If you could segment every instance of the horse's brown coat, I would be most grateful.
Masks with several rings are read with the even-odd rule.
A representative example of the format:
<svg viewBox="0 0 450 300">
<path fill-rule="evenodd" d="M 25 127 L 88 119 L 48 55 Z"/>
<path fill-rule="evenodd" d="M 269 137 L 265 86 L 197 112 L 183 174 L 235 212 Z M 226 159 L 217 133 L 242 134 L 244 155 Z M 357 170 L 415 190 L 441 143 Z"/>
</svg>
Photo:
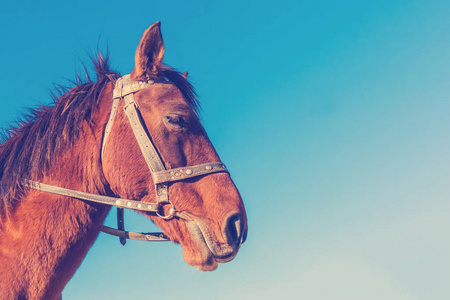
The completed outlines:
<svg viewBox="0 0 450 300">
<path fill-rule="evenodd" d="M 13 151 L 22 151 L 17 141 L 26 139 L 22 135 L 29 133 L 28 127 L 43 126 L 32 132 L 42 132 L 43 137 L 50 134 L 52 120 L 40 120 L 53 114 L 39 114 L 36 118 L 22 125 L 0 148 L 2 189 L 2 196 L 11 200 L 0 202 L 2 219 L 0 223 L 0 299 L 57 299 L 65 285 L 73 275 L 96 238 L 110 207 L 93 204 L 46 193 L 18 188 L 9 189 L 3 185 L 11 182 L 11 172 L 18 170 L 11 163 Z M 146 202 L 155 202 L 153 183 L 148 168 L 122 109 L 122 103 L 106 145 L 103 158 L 100 154 L 103 132 L 110 112 L 112 89 L 116 75 L 108 70 L 101 59 L 97 64 L 97 71 L 102 70 L 98 78 L 108 77 L 97 93 L 89 115 L 81 119 L 76 137 L 63 136 L 69 131 L 61 129 L 57 138 L 67 142 L 57 147 L 40 147 L 50 152 L 39 153 L 49 165 L 37 171 L 29 168 L 25 175 L 41 182 L 82 191 L 139 200 Z M 193 93 L 186 79 L 187 74 L 180 74 L 162 64 L 164 48 L 158 21 L 146 30 L 137 48 L 132 80 L 150 79 L 164 76 L 170 79 L 170 83 L 158 83 L 135 94 L 135 99 L 138 104 L 149 133 L 161 155 L 167 168 L 172 168 L 199 164 L 211 161 L 220 161 L 198 118 Z M 170 197 L 176 208 L 197 217 L 196 223 L 175 219 L 166 221 L 150 214 L 145 214 L 156 223 L 171 240 L 181 244 L 186 262 L 202 270 L 214 270 L 219 262 L 229 261 L 235 256 L 247 230 L 247 220 L 242 200 L 229 175 L 225 173 L 218 173 L 171 184 L 169 189 Z M 72 98 L 62 96 L 50 111 L 61 107 L 68 111 L 73 110 Z M 230 229 L 230 215 L 239 217 L 235 228 Z M 77 92 L 77 86 L 68 93 Z M 22 177 L 16 176 L 14 182 Z"/>
</svg>

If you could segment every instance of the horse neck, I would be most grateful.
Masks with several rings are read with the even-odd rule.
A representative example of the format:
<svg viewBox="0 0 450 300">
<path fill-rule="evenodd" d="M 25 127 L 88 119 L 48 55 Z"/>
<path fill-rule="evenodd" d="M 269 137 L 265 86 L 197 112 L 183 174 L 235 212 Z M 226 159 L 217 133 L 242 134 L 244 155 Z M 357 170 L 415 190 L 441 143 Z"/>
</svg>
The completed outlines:
<svg viewBox="0 0 450 300">
<path fill-rule="evenodd" d="M 0 299 L 17 299 L 23 297 L 27 299 L 50 299 L 57 298 L 66 284 L 73 275 L 97 237 L 100 229 L 110 208 L 103 205 L 91 205 L 78 200 L 33 190 L 19 201 L 0 231 Z M 54 161 L 46 174 L 40 181 L 49 184 L 87 192 L 105 194 L 105 182 L 101 168 L 100 153 L 103 130 L 108 115 L 107 100 L 102 100 L 99 108 L 92 118 L 97 127 L 93 128 L 86 124 L 82 124 L 83 128 L 81 135 L 72 146 L 61 153 Z M 107 87 L 100 97 L 105 97 L 109 95 Z"/>
</svg>

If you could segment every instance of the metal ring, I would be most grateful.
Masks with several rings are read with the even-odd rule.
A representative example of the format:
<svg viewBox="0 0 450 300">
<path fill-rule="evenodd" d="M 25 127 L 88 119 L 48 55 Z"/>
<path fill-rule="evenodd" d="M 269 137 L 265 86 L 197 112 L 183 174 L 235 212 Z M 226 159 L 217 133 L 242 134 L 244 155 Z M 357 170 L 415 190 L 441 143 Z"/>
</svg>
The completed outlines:
<svg viewBox="0 0 450 300">
<path fill-rule="evenodd" d="M 161 203 L 162 202 L 158 203 L 158 207 L 161 208 L 166 204 L 170 204 L 171 206 L 170 211 L 169 209 L 169 214 L 166 216 L 160 214 L 159 211 L 156 211 L 156 215 L 163 219 L 169 220 L 170 219 L 174 217 L 175 209 L 173 204 L 169 199 L 168 202 L 167 202 L 163 204 Z"/>
</svg>

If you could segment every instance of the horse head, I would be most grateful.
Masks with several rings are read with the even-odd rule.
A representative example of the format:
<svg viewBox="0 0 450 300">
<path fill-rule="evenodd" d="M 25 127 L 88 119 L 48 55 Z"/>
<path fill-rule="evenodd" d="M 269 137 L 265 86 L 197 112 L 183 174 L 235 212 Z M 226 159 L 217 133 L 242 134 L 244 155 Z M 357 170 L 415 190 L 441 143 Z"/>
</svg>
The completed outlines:
<svg viewBox="0 0 450 300">
<path fill-rule="evenodd" d="M 163 64 L 164 45 L 160 29 L 160 22 L 156 22 L 145 31 L 136 50 L 134 68 L 128 78 L 127 86 L 141 86 L 133 94 L 134 99 L 129 104 L 125 101 L 118 102 L 117 114 L 103 146 L 102 162 L 104 174 L 112 192 L 120 197 L 139 200 L 143 203 L 157 203 L 159 194 L 167 193 L 167 201 L 160 205 L 161 213 L 142 212 L 158 226 L 174 242 L 182 245 L 185 262 L 201 270 L 215 270 L 218 264 L 232 260 L 236 255 L 247 234 L 247 217 L 242 199 L 228 172 L 209 172 L 180 180 L 161 181 L 166 186 L 164 190 L 159 190 L 155 175 L 149 167 L 129 119 L 126 114 L 127 106 L 131 105 L 136 106 L 139 122 L 155 149 L 166 171 L 164 175 L 176 177 L 180 171 L 188 175 L 198 166 L 212 168 L 208 163 L 221 163 L 220 159 L 200 121 L 197 111 L 197 105 L 191 85 L 187 82 L 187 73 L 180 74 Z M 179 215 L 171 215 L 175 208 Z M 176 217 L 182 214 L 184 218 Z"/>
</svg>

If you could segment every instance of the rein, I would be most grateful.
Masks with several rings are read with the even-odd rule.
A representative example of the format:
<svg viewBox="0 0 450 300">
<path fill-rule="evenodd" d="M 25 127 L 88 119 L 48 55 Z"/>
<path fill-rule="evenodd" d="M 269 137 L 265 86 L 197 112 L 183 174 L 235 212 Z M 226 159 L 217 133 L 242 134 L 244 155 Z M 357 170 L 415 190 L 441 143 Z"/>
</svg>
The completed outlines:
<svg viewBox="0 0 450 300">
<path fill-rule="evenodd" d="M 109 120 L 106 125 L 102 143 L 101 153 L 103 158 L 104 149 L 116 115 L 118 110 L 118 105 L 121 99 L 125 100 L 124 110 L 127 116 L 139 146 L 151 173 L 156 193 L 156 203 L 150 203 L 116 197 L 112 197 L 82 192 L 28 180 L 23 184 L 30 188 L 37 190 L 69 197 L 90 202 L 105 204 L 117 207 L 117 213 L 118 229 L 105 226 L 102 227 L 102 231 L 108 234 L 114 235 L 120 237 L 120 242 L 124 245 L 127 239 L 149 241 L 169 241 L 168 237 L 162 233 L 140 233 L 124 231 L 123 209 L 128 209 L 154 213 L 160 218 L 168 220 L 174 218 L 178 218 L 187 221 L 192 221 L 194 220 L 188 213 L 176 210 L 173 204 L 169 199 L 168 187 L 170 183 L 184 180 L 190 178 L 221 172 L 228 172 L 224 164 L 220 162 L 213 162 L 167 170 L 155 146 L 151 140 L 145 129 L 145 124 L 140 116 L 140 112 L 137 104 L 134 99 L 134 93 L 153 85 L 156 81 L 139 82 L 131 83 L 130 73 L 129 74 L 117 79 L 112 100 L 112 107 Z M 164 216 L 163 207 L 166 205 L 171 205 L 168 214 Z"/>
</svg>

